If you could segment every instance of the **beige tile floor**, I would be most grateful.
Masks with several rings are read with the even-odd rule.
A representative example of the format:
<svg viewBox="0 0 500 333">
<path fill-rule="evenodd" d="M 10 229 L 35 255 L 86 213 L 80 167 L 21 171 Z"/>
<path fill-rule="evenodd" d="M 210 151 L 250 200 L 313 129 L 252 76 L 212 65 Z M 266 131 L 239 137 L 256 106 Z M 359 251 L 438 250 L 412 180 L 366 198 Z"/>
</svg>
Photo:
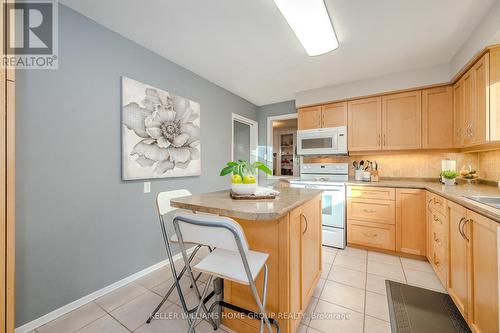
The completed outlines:
<svg viewBox="0 0 500 333">
<path fill-rule="evenodd" d="M 443 288 L 430 265 L 426 262 L 351 248 L 340 250 L 323 247 L 323 272 L 299 329 L 299 333 L 335 332 L 366 333 L 390 332 L 389 315 L 385 287 L 385 278 L 443 292 Z M 169 320 L 163 319 L 153 320 L 151 324 L 145 324 L 146 318 L 161 300 L 171 283 L 170 269 L 166 267 L 158 270 L 75 310 L 59 318 L 36 329 L 37 333 L 115 333 L 138 332 L 142 333 L 167 332 L 180 332 L 187 331 L 186 320 L 178 318 L 181 310 L 178 297 L 175 292 L 162 307 L 161 312 L 170 316 Z M 182 280 L 183 289 L 187 290 L 186 299 L 190 306 L 194 306 L 197 301 L 193 291 L 189 289 L 187 280 Z M 212 327 L 204 320 L 196 328 L 197 333 L 213 332 Z M 221 333 L 229 332 L 229 330 L 219 329 Z"/>
</svg>

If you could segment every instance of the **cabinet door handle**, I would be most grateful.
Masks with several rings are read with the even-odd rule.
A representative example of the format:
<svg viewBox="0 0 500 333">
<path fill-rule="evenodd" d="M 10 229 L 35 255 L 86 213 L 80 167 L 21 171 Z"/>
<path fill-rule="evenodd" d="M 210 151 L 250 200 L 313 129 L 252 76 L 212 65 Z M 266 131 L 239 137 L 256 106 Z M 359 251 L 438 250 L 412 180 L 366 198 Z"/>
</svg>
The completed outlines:
<svg viewBox="0 0 500 333">
<path fill-rule="evenodd" d="M 433 219 L 435 222 L 439 222 L 439 224 L 443 224 L 443 222 L 437 217 L 435 217 L 437 216 L 433 214 Z"/>
<path fill-rule="evenodd" d="M 370 213 L 375 213 L 376 211 L 375 210 L 367 209 L 363 209 L 363 212 Z"/>
<path fill-rule="evenodd" d="M 383 145 L 386 146 L 386 134 L 384 134 L 383 137 Z"/>
<path fill-rule="evenodd" d="M 469 240 L 465 234 L 464 229 L 465 224 L 469 221 L 466 217 L 462 217 L 458 225 L 458 230 L 462 237 L 464 239 L 468 242 Z"/>
<path fill-rule="evenodd" d="M 378 236 L 378 234 L 376 233 L 365 233 L 367 232 L 364 233 L 362 234 L 368 237 L 372 237 L 373 238 Z"/>
<path fill-rule="evenodd" d="M 469 239 L 465 233 L 465 230 L 464 229 L 466 224 L 472 220 L 464 218 L 464 220 L 461 226 L 461 233 L 464 239 L 468 242 L 469 242 Z"/>
<path fill-rule="evenodd" d="M 427 206 L 428 211 L 431 212 L 431 207 L 430 206 L 432 202 L 432 199 L 429 199 Z"/>
<path fill-rule="evenodd" d="M 303 217 L 306 223 L 306 225 L 304 231 L 301 233 L 304 234 L 307 232 L 308 228 L 308 221 L 306 216 L 302 213 L 300 214 L 302 218 Z"/>
<path fill-rule="evenodd" d="M 381 146 L 381 134 L 378 134 L 377 137 L 377 146 Z"/>
</svg>

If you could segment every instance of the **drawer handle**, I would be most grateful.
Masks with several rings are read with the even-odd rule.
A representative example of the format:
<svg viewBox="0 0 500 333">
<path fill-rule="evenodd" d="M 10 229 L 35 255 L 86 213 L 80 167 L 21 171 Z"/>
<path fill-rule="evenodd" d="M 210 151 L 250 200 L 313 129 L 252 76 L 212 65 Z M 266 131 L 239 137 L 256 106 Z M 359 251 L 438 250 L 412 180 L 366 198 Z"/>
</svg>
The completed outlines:
<svg viewBox="0 0 500 333">
<path fill-rule="evenodd" d="M 440 245 L 441 245 L 441 241 L 437 236 L 435 232 L 433 232 L 433 237 L 434 241 Z"/>
<path fill-rule="evenodd" d="M 433 261 L 435 265 L 439 267 L 440 266 L 440 262 L 437 258 L 436 260 L 436 256 L 437 255 L 433 254 Z"/>
<path fill-rule="evenodd" d="M 433 202 L 434 204 L 438 204 L 438 205 L 442 206 L 442 202 L 437 199 L 438 198 L 433 198 Z"/>
<path fill-rule="evenodd" d="M 440 222 L 438 223 L 442 225 L 444 223 L 437 217 L 435 216 L 437 215 L 433 215 L 433 220 L 436 222 Z"/>
<path fill-rule="evenodd" d="M 374 213 L 377 211 L 370 209 L 363 209 L 363 212 L 370 213 Z"/>
<path fill-rule="evenodd" d="M 378 236 L 378 234 L 376 233 L 370 233 L 364 232 L 363 235 L 365 235 L 365 236 L 374 238 Z"/>
</svg>

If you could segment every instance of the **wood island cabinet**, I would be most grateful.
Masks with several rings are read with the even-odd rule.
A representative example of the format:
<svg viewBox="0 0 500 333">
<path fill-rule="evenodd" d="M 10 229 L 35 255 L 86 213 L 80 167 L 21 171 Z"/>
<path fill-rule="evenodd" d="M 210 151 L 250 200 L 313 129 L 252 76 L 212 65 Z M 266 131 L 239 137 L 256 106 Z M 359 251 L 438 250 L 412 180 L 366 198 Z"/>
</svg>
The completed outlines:
<svg viewBox="0 0 500 333">
<path fill-rule="evenodd" d="M 292 210 L 280 219 L 269 221 L 259 221 L 234 219 L 242 226 L 251 249 L 264 252 L 270 255 L 267 263 L 269 270 L 268 295 L 266 309 L 277 316 L 281 314 L 292 314 L 286 317 L 276 317 L 279 321 L 281 332 L 297 332 L 301 319 L 300 315 L 306 310 L 321 274 L 321 246 L 322 242 L 321 225 L 321 194 L 313 199 Z M 230 303 L 256 311 L 257 307 L 248 286 L 225 280 L 224 285 L 224 299 Z M 258 332 L 260 323 L 258 320 L 243 318 L 222 319 L 224 324 L 236 332 Z M 262 271 L 256 281 L 257 288 L 262 295 Z"/>
</svg>

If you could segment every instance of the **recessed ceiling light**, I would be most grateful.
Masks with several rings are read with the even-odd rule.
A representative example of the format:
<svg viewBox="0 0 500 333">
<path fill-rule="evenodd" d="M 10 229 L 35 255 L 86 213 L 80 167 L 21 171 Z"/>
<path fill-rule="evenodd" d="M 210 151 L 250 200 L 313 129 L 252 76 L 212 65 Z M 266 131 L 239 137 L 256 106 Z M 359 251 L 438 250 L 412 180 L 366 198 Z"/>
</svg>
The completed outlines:
<svg viewBox="0 0 500 333">
<path fill-rule="evenodd" d="M 309 56 L 315 56 L 327 53 L 338 48 L 339 44 L 324 2 L 323 0 L 273 0 L 305 49 Z"/>
</svg>

